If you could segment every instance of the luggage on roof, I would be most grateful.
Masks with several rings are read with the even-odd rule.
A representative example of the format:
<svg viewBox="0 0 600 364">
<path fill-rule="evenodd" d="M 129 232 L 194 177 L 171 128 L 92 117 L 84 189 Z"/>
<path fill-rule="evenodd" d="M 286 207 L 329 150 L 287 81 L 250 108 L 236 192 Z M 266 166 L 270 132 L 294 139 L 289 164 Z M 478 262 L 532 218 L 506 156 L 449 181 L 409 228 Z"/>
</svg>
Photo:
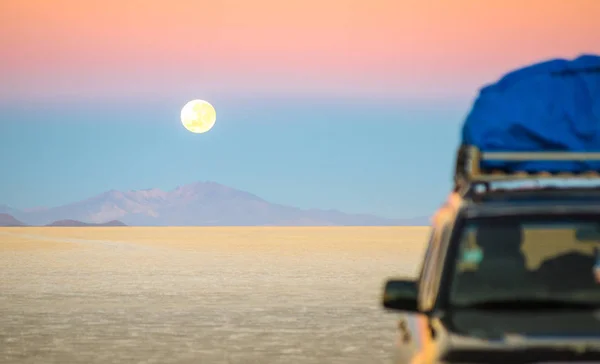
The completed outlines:
<svg viewBox="0 0 600 364">
<path fill-rule="evenodd" d="M 579 173 L 592 170 L 600 172 L 600 158 L 572 158 L 564 157 L 565 153 L 575 155 L 584 152 L 600 152 L 600 55 L 584 55 L 572 60 L 556 59 L 522 68 L 507 74 L 496 83 L 482 88 L 471 110 L 464 123 L 462 131 L 462 147 L 474 147 L 483 154 L 490 152 L 561 152 L 553 154 L 561 158 L 495 158 L 489 159 L 481 158 L 477 167 L 483 170 L 499 170 L 509 173 L 519 171 L 533 173 L 544 171 L 552 173 L 566 172 Z"/>
</svg>

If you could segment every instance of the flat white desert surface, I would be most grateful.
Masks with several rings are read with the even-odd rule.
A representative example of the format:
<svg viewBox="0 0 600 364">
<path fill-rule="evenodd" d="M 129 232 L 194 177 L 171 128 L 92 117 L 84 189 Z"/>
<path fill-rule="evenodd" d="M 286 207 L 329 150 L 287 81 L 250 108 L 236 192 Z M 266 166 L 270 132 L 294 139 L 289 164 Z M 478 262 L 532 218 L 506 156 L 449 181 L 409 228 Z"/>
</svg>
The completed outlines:
<svg viewBox="0 0 600 364">
<path fill-rule="evenodd" d="M 396 315 L 385 312 L 380 306 L 381 289 L 386 277 L 415 274 L 427 240 L 428 227 L 196 227 L 192 228 L 88 227 L 69 228 L 45 227 L 41 228 L 0 228 L 0 363 L 287 363 L 389 363 L 392 358 L 396 332 Z"/>
</svg>

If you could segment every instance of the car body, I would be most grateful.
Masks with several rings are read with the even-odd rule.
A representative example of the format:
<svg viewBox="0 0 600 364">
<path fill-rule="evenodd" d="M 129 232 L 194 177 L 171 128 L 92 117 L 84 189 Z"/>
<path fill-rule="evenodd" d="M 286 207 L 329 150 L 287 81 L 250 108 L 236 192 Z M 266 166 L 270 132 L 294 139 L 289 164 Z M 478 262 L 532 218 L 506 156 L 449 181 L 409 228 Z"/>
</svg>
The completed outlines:
<svg viewBox="0 0 600 364">
<path fill-rule="evenodd" d="M 600 263 L 600 176 L 568 177 L 569 181 L 581 180 L 599 182 L 594 186 L 491 188 L 491 182 L 555 180 L 559 176 L 493 176 L 480 174 L 476 179 L 472 174 L 466 184 L 458 183 L 446 204 L 438 210 L 433 219 L 430 238 L 418 278 L 389 279 L 384 290 L 383 306 L 390 310 L 401 312 L 398 327 L 396 363 L 527 363 L 600 362 Z M 509 251 L 513 240 L 519 243 L 514 248 L 523 258 L 522 265 Z M 518 236 L 511 237 L 513 227 L 518 227 Z M 477 192 L 483 183 L 483 191 Z"/>
</svg>

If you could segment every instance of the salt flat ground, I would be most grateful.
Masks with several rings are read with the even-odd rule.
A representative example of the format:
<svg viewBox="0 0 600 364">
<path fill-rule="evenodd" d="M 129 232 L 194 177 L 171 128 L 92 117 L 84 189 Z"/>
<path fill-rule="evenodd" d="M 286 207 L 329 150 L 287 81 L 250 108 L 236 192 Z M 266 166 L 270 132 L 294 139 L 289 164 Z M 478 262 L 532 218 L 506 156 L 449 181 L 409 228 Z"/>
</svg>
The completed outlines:
<svg viewBox="0 0 600 364">
<path fill-rule="evenodd" d="M 0 228 L 0 363 L 190 363 L 390 363 L 396 332 L 396 315 L 385 312 L 379 305 L 382 285 L 387 276 L 415 274 L 425 246 L 428 227 L 331 227 L 297 228 L 286 227 L 168 228 L 62 228 Z"/>
</svg>

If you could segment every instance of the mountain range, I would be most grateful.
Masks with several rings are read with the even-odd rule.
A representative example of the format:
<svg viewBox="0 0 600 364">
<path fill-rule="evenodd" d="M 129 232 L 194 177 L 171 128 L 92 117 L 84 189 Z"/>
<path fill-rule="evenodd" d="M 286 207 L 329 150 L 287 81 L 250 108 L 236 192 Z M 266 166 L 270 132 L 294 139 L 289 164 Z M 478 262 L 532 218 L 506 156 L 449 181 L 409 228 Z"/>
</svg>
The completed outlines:
<svg viewBox="0 0 600 364">
<path fill-rule="evenodd" d="M 178 187 L 170 191 L 155 189 L 121 191 L 111 190 L 81 201 L 51 208 L 40 208 L 20 210 L 0 205 L 0 213 L 7 214 L 26 225 L 37 225 L 60 224 L 70 220 L 70 224 L 84 223 L 91 224 L 105 224 L 109 222 L 131 226 L 363 226 L 428 225 L 428 217 L 408 219 L 392 219 L 363 214 L 349 214 L 334 210 L 304 209 L 272 203 L 250 193 L 209 181 L 197 182 Z"/>
</svg>

